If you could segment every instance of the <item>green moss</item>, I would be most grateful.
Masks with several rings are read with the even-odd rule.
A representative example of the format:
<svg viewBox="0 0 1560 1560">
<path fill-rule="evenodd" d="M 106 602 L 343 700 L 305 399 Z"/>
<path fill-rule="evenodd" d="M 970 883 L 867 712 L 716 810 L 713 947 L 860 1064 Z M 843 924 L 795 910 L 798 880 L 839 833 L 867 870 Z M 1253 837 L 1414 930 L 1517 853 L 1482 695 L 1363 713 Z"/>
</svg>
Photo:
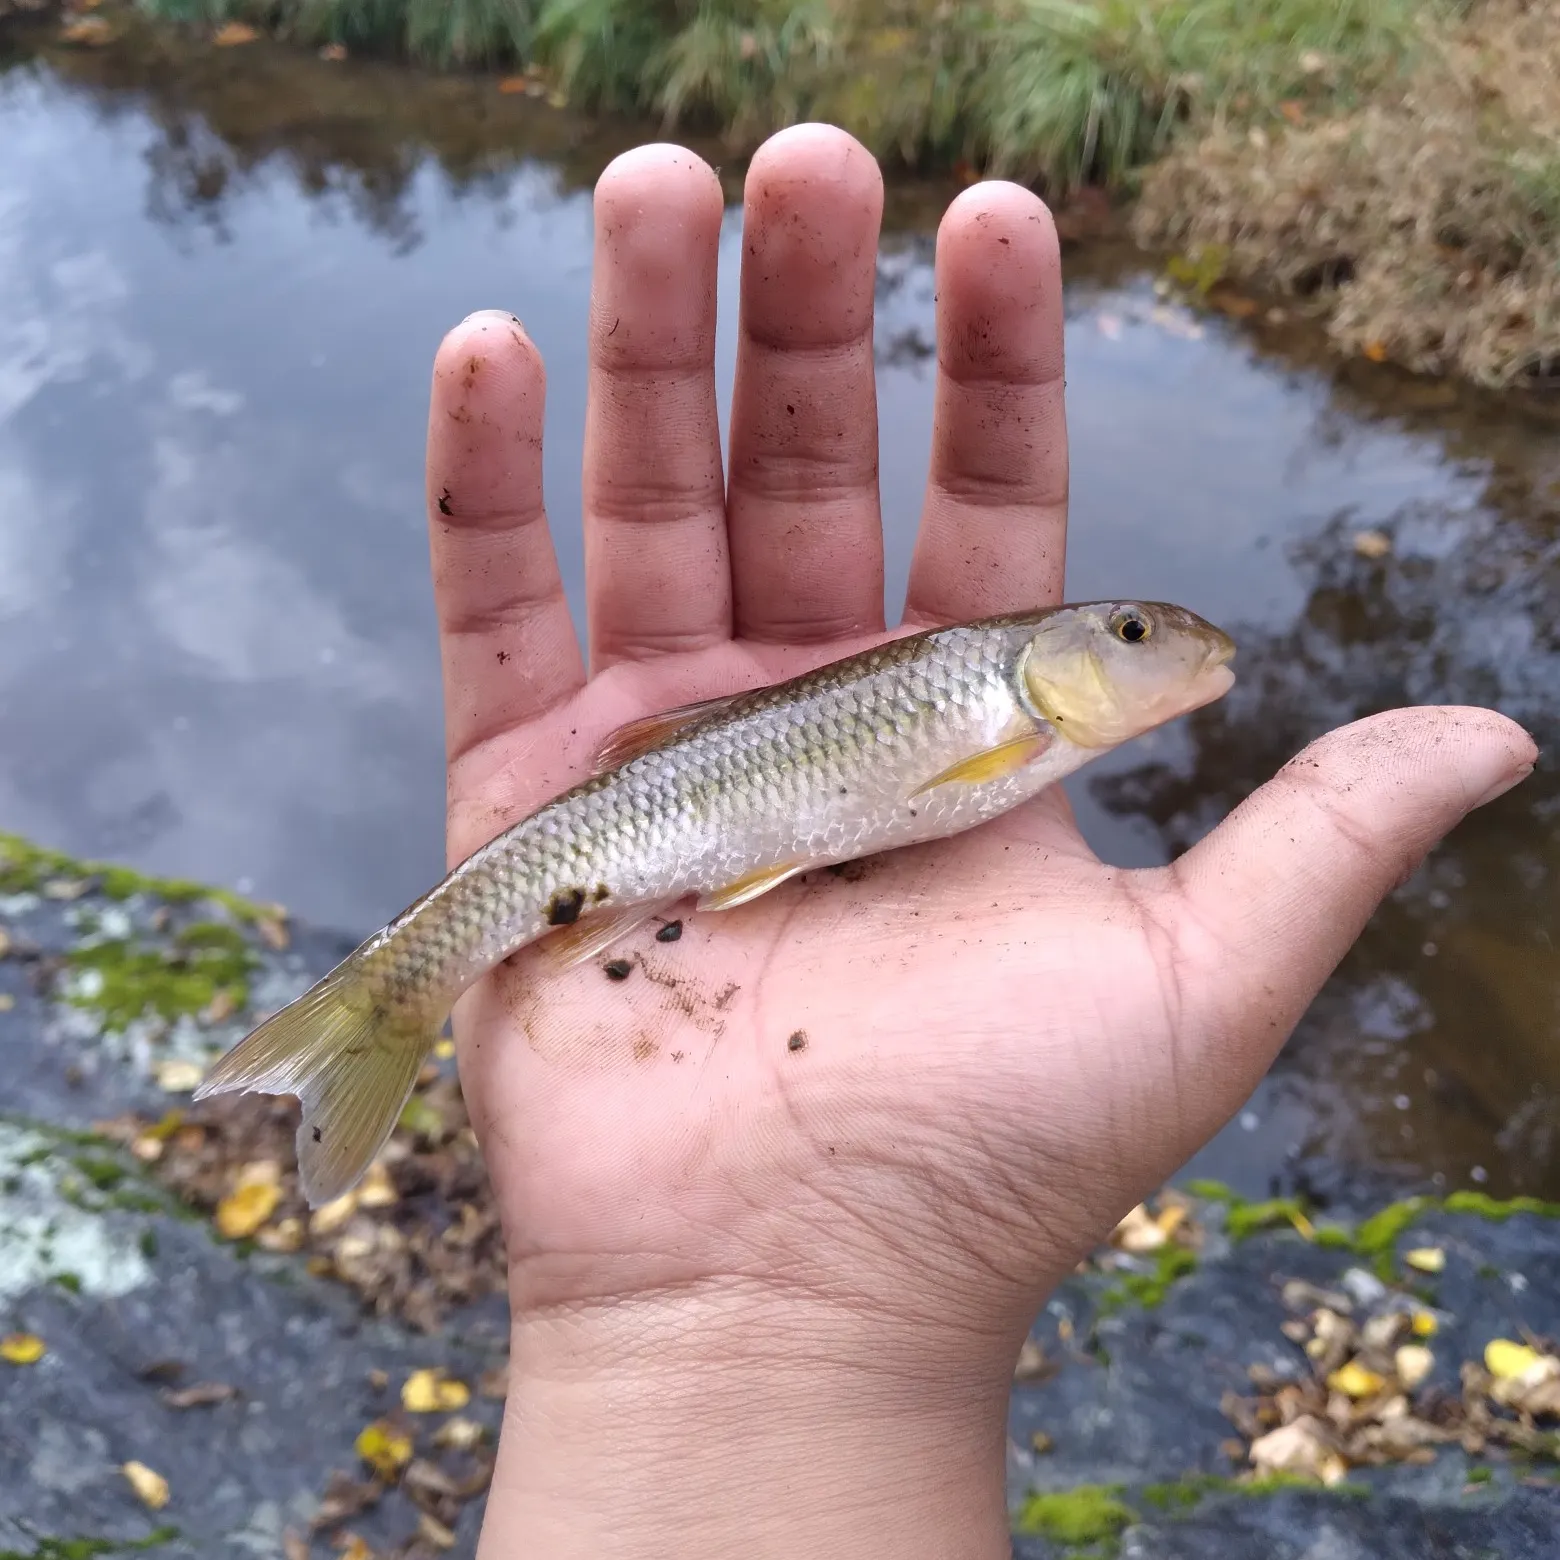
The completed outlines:
<svg viewBox="0 0 1560 1560">
<path fill-rule="evenodd" d="M 1395 1245 L 1404 1231 L 1436 1207 L 1435 1200 L 1424 1197 L 1412 1197 L 1389 1205 L 1376 1213 L 1359 1226 L 1354 1235 L 1354 1249 L 1361 1257 L 1370 1261 L 1377 1275 L 1387 1282 L 1395 1277 Z"/>
<path fill-rule="evenodd" d="M 36 1548 L 26 1552 L 9 1549 L 0 1552 L 0 1560 L 97 1560 L 103 1557 L 145 1552 L 164 1546 L 178 1537 L 179 1530 L 172 1526 L 162 1526 L 138 1540 L 117 1540 L 80 1537 L 76 1538 L 38 1537 Z"/>
<path fill-rule="evenodd" d="M 1020 1533 L 1048 1538 L 1059 1543 L 1073 1545 L 1094 1543 L 1114 1538 L 1135 1519 L 1136 1513 L 1120 1499 L 1121 1486 L 1084 1485 L 1062 1492 L 1030 1492 L 1014 1518 L 1014 1529 Z"/>
<path fill-rule="evenodd" d="M 1548 1218 L 1560 1218 L 1560 1204 L 1525 1196 L 1504 1200 L 1498 1200 L 1476 1191 L 1458 1191 L 1448 1195 L 1441 1205 L 1446 1212 L 1472 1215 L 1502 1223 L 1515 1214 L 1526 1213 Z"/>
<path fill-rule="evenodd" d="M 80 1295 L 82 1288 L 82 1281 L 79 1275 L 71 1272 L 59 1272 L 50 1275 L 50 1281 L 58 1287 L 74 1295 Z"/>
<path fill-rule="evenodd" d="M 150 1226 L 141 1231 L 138 1241 L 138 1246 L 143 1257 L 150 1261 L 157 1257 L 159 1249 L 159 1244 L 156 1230 Z"/>
<path fill-rule="evenodd" d="M 1226 1184 L 1216 1180 L 1206 1179 L 1195 1179 L 1186 1183 L 1184 1189 L 1188 1195 L 1204 1201 L 1216 1201 L 1227 1202 L 1235 1200 L 1235 1194 Z"/>
<path fill-rule="evenodd" d="M 1198 1261 L 1193 1251 L 1168 1242 L 1154 1253 L 1154 1272 L 1146 1274 L 1129 1272 L 1117 1275 L 1116 1282 L 1100 1296 L 1099 1308 L 1103 1315 L 1133 1304 L 1150 1310 L 1162 1303 L 1171 1285 L 1178 1279 L 1195 1270 Z"/>
<path fill-rule="evenodd" d="M 0 831 L 0 893 L 41 892 L 52 882 L 86 883 L 97 887 L 106 897 L 120 901 L 141 893 L 172 903 L 195 903 L 203 900 L 220 906 L 241 922 L 251 923 L 276 917 L 279 909 L 252 901 L 230 891 L 188 880 L 144 874 L 125 866 L 79 859 L 38 845 L 18 835 Z"/>
<path fill-rule="evenodd" d="M 1141 1500 L 1160 1511 L 1187 1510 L 1199 1504 L 1207 1495 L 1235 1487 L 1233 1480 L 1215 1475 L 1193 1474 L 1173 1483 L 1158 1483 L 1144 1487 L 1140 1493 Z"/>
<path fill-rule="evenodd" d="M 1471 1485 L 1482 1485 L 1490 1483 L 1493 1478 L 1493 1469 L 1482 1466 L 1470 1469 L 1466 1477 L 1466 1482 Z"/>
<path fill-rule="evenodd" d="M 100 1191 L 112 1191 L 120 1185 L 126 1174 L 125 1167 L 112 1159 L 84 1154 L 73 1159 L 74 1166 Z"/>
<path fill-rule="evenodd" d="M 1226 1218 L 1226 1228 L 1232 1240 L 1240 1241 L 1259 1231 L 1277 1226 L 1293 1225 L 1296 1220 L 1304 1218 L 1304 1210 L 1299 1198 L 1279 1198 L 1256 1202 L 1246 1202 L 1236 1198 L 1229 1203 Z"/>
<path fill-rule="evenodd" d="M 236 928 L 203 922 L 182 930 L 168 947 L 149 945 L 132 938 L 110 939 L 73 948 L 66 960 L 78 974 L 95 973 L 91 983 L 80 983 L 65 999 L 74 1006 L 97 1014 L 106 1029 L 120 1031 L 142 1017 L 156 1015 L 170 1022 L 202 1012 L 224 990 L 238 1008 L 248 999 L 248 978 L 259 962 Z"/>
</svg>

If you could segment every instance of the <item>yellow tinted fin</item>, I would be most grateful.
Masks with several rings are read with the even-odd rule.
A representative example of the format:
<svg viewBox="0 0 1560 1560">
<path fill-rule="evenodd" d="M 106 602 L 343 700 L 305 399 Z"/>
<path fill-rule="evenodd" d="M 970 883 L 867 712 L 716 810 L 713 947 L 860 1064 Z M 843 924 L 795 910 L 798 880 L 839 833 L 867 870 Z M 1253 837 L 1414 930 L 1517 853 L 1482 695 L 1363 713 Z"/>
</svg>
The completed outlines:
<svg viewBox="0 0 1560 1560">
<path fill-rule="evenodd" d="M 316 1207 L 345 1193 L 361 1178 L 390 1135 L 409 1096 L 422 1063 L 436 1041 L 444 1016 L 432 1019 L 420 1012 L 398 1011 L 377 998 L 360 976 L 361 954 L 354 954 L 298 999 L 258 1026 L 215 1064 L 195 1092 L 196 1099 L 229 1092 L 297 1095 L 304 1106 L 296 1140 L 301 1186 L 310 1205 Z"/>
<path fill-rule="evenodd" d="M 702 895 L 695 906 L 698 911 L 713 911 L 730 909 L 758 898 L 789 878 L 808 869 L 814 863 L 802 862 L 784 864 L 760 869 L 746 874 L 732 883 Z"/>
<path fill-rule="evenodd" d="M 732 703 L 743 694 L 737 693 L 678 707 L 626 723 L 609 734 L 593 757 L 592 772 L 598 774 L 617 767 L 653 749 L 699 719 Z"/>
<path fill-rule="evenodd" d="M 952 783 L 967 783 L 976 784 L 1002 778 L 1018 770 L 1046 749 L 1052 739 L 1044 733 L 1030 733 L 978 753 L 949 767 L 910 793 L 909 801 L 942 785 Z"/>
<path fill-rule="evenodd" d="M 624 909 L 592 911 L 574 923 L 547 934 L 538 945 L 560 969 L 583 963 L 628 936 L 645 922 L 671 908 L 679 900 L 673 899 L 633 905 Z"/>
</svg>

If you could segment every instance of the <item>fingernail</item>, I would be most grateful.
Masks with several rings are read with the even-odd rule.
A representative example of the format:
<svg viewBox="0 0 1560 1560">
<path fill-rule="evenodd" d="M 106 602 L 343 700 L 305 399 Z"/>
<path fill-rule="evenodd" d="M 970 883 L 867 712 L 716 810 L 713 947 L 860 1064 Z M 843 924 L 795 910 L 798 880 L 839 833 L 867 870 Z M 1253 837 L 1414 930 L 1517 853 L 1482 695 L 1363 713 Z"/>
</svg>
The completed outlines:
<svg viewBox="0 0 1560 1560">
<path fill-rule="evenodd" d="M 465 325 L 483 321 L 496 321 L 517 325 L 524 329 L 522 322 L 511 311 L 495 308 L 488 308 L 474 311 L 466 316 L 461 323 Z"/>
<path fill-rule="evenodd" d="M 1530 763 L 1522 766 L 1512 774 L 1498 782 L 1472 804 L 1472 810 L 1487 805 L 1506 793 L 1531 775 L 1535 766 Z"/>
</svg>

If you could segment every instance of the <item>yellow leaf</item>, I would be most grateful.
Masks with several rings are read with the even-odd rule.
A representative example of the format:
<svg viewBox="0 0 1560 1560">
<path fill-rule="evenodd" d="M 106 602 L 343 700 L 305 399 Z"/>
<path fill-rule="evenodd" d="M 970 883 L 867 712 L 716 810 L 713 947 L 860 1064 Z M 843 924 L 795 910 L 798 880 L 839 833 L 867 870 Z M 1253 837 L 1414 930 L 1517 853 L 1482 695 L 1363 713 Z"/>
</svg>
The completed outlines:
<svg viewBox="0 0 1560 1560">
<path fill-rule="evenodd" d="M 245 1166 L 240 1172 L 232 1192 L 218 1203 L 215 1220 L 218 1230 L 226 1238 L 238 1240 L 252 1235 L 268 1220 L 281 1199 L 280 1168 L 274 1161 L 257 1161 Z"/>
<path fill-rule="evenodd" d="M 367 1425 L 355 1440 L 355 1449 L 364 1462 L 384 1480 L 392 1480 L 411 1459 L 413 1449 L 412 1438 L 386 1421 L 380 1420 Z"/>
<path fill-rule="evenodd" d="M 1385 344 L 1379 341 L 1372 341 L 1365 344 L 1362 350 L 1364 357 L 1373 362 L 1380 363 L 1386 360 L 1388 354 Z"/>
<path fill-rule="evenodd" d="M 1413 1333 L 1419 1337 L 1427 1337 L 1434 1336 L 1438 1330 L 1438 1320 L 1432 1312 L 1421 1310 L 1414 1313 L 1411 1324 Z"/>
<path fill-rule="evenodd" d="M 13 1010 L 15 1004 L 15 999 L 13 994 L 9 993 L 0 993 L 0 1012 Z"/>
<path fill-rule="evenodd" d="M 433 1368 L 415 1371 L 407 1380 L 402 1389 L 401 1400 L 404 1408 L 413 1413 L 447 1412 L 461 1409 L 468 1404 L 470 1397 L 469 1388 L 462 1382 L 445 1376 L 441 1369 Z"/>
<path fill-rule="evenodd" d="M 1381 1391 L 1385 1385 L 1383 1377 L 1354 1360 L 1334 1371 L 1327 1379 L 1327 1386 L 1355 1400 L 1370 1397 Z"/>
<path fill-rule="evenodd" d="M 211 40 L 216 47 L 229 47 L 251 43 L 259 37 L 259 33 L 254 27 L 238 22 L 230 22 L 219 28 Z"/>
<path fill-rule="evenodd" d="M 1445 1253 L 1443 1249 L 1432 1247 L 1410 1249 L 1404 1253 L 1404 1260 L 1411 1267 L 1418 1271 L 1429 1274 L 1441 1273 L 1445 1267 Z"/>
<path fill-rule="evenodd" d="M 344 1536 L 340 1550 L 341 1560 L 373 1560 L 373 1553 L 365 1541 L 358 1534 L 348 1532 Z"/>
<path fill-rule="evenodd" d="M 130 1461 L 122 1464 L 121 1471 L 142 1503 L 153 1510 L 161 1509 L 169 1499 L 169 1486 L 167 1480 L 139 1461 Z"/>
<path fill-rule="evenodd" d="M 178 1058 L 170 1058 L 157 1063 L 156 1080 L 159 1088 L 168 1093 L 190 1093 L 197 1087 L 204 1076 L 203 1069 L 195 1062 Z"/>
<path fill-rule="evenodd" d="M 525 93 L 528 84 L 526 78 L 522 76 L 510 76 L 501 79 L 498 84 L 499 92 L 507 95 Z"/>
<path fill-rule="evenodd" d="M 46 1352 L 46 1346 L 41 1338 L 31 1334 L 18 1333 L 0 1337 L 0 1359 L 14 1365 L 26 1366 L 36 1363 Z"/>
<path fill-rule="evenodd" d="M 454 1042 L 447 1038 L 442 1038 L 435 1043 L 434 1054 L 439 1060 L 447 1060 L 454 1056 L 455 1052 Z"/>
<path fill-rule="evenodd" d="M 1537 1365 L 1542 1357 L 1531 1347 L 1505 1339 L 1494 1339 L 1487 1345 L 1484 1355 L 1485 1368 L 1498 1380 L 1514 1380 L 1523 1376 Z"/>
</svg>

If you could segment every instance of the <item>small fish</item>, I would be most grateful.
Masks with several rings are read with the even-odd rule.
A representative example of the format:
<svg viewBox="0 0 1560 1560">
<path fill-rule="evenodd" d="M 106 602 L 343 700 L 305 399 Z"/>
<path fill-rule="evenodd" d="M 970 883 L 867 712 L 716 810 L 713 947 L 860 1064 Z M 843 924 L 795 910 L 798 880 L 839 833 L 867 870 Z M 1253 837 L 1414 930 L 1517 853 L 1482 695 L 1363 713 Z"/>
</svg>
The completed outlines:
<svg viewBox="0 0 1560 1560">
<path fill-rule="evenodd" d="M 331 1200 L 354 1185 L 383 1146 L 458 995 L 518 949 L 547 936 L 564 964 L 590 959 L 691 895 L 702 913 L 749 903 L 794 875 L 892 848 L 949 836 L 1001 815 L 1104 752 L 1227 692 L 1234 646 L 1228 636 L 1186 609 L 1159 603 L 1107 602 L 1057 607 L 907 635 L 776 685 L 710 699 L 630 723 L 612 734 L 597 755 L 593 775 L 482 847 L 293 1003 L 269 1018 L 220 1059 L 196 1091 L 197 1099 L 228 1091 L 298 1095 L 304 1107 L 297 1142 L 302 1188 L 313 1206 Z"/>
</svg>

